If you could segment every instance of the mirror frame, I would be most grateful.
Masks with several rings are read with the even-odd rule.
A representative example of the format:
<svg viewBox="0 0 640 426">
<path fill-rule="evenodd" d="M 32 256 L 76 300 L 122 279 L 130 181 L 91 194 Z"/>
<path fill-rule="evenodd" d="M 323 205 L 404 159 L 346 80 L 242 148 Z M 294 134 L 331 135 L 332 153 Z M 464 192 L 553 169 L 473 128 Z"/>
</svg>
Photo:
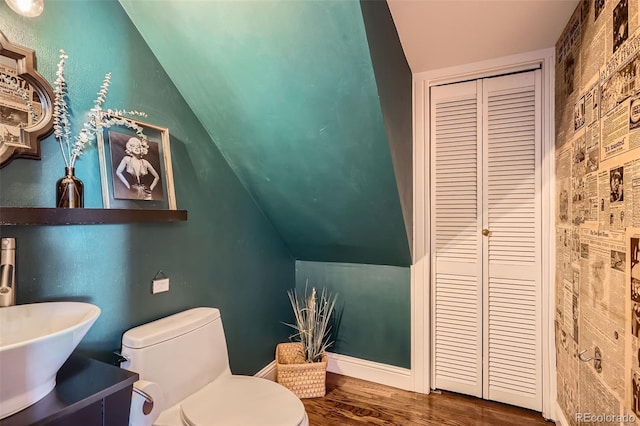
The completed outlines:
<svg viewBox="0 0 640 426">
<path fill-rule="evenodd" d="M 18 76 L 31 85 L 39 97 L 42 108 L 41 119 L 34 125 L 20 129 L 19 143 L 11 144 L 0 142 L 0 169 L 16 158 L 40 159 L 40 141 L 53 132 L 53 102 L 54 96 L 52 87 L 43 76 L 36 71 L 35 50 L 13 44 L 0 31 L 0 55 L 16 60 L 17 65 L 16 69 Z"/>
</svg>

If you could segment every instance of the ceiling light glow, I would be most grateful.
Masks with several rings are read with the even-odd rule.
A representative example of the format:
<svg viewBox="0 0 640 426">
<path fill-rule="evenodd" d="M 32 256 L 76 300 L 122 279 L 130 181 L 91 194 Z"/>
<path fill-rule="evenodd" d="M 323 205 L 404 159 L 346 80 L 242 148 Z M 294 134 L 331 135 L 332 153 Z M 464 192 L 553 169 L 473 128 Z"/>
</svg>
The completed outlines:
<svg viewBox="0 0 640 426">
<path fill-rule="evenodd" d="M 5 0 L 8 6 L 15 12 L 23 16 L 28 17 L 34 17 L 38 16 L 42 13 L 44 6 L 44 0 Z"/>
</svg>

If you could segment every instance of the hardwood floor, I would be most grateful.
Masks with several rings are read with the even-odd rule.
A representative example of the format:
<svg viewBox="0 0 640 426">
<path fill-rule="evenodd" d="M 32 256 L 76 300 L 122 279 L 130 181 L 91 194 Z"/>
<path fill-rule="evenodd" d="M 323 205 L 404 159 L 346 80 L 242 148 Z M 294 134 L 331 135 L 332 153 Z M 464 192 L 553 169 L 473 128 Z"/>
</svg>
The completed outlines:
<svg viewBox="0 0 640 426">
<path fill-rule="evenodd" d="M 310 426 L 325 425 L 396 425 L 409 426 L 413 425 L 444 426 L 528 426 L 539 425 L 552 426 L 554 422 L 545 422 L 540 413 L 512 406 L 447 392 L 440 394 L 432 393 L 428 395 L 414 393 L 335 374 L 327 373 L 327 393 L 324 398 L 302 399 L 308 414 Z"/>
</svg>

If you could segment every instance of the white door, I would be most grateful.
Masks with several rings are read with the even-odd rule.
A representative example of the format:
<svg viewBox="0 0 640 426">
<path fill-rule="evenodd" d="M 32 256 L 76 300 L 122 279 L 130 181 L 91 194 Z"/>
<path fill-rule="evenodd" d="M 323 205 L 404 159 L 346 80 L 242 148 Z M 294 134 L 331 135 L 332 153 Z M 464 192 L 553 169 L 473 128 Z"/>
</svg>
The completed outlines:
<svg viewBox="0 0 640 426">
<path fill-rule="evenodd" d="M 540 70 L 523 73 L 431 88 L 431 164 L 433 283 L 433 374 L 435 387 L 526 407 L 540 411 L 542 407 L 541 322 L 541 198 L 541 131 Z"/>
<path fill-rule="evenodd" d="M 482 397 L 483 390 L 482 339 L 482 259 L 478 254 L 482 251 L 481 218 L 482 207 L 479 184 L 481 180 L 481 145 L 477 142 L 482 133 L 480 118 L 482 111 L 477 95 L 480 83 L 476 81 L 431 88 L 431 129 L 432 153 L 431 157 L 432 231 L 432 251 L 434 255 L 433 298 L 434 304 L 433 333 L 434 369 L 435 387 Z"/>
</svg>

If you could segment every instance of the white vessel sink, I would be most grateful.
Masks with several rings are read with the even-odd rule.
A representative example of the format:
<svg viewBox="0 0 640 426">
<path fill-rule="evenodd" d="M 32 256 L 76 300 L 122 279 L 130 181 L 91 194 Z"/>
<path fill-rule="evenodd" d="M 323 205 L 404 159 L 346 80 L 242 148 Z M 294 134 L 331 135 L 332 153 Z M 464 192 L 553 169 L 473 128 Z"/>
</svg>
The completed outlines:
<svg viewBox="0 0 640 426">
<path fill-rule="evenodd" d="M 100 309 L 93 304 L 78 302 L 45 302 L 0 308 L 0 419 L 15 413 L 37 402 L 54 388 L 57 372 L 73 351 L 100 314 Z"/>
</svg>

